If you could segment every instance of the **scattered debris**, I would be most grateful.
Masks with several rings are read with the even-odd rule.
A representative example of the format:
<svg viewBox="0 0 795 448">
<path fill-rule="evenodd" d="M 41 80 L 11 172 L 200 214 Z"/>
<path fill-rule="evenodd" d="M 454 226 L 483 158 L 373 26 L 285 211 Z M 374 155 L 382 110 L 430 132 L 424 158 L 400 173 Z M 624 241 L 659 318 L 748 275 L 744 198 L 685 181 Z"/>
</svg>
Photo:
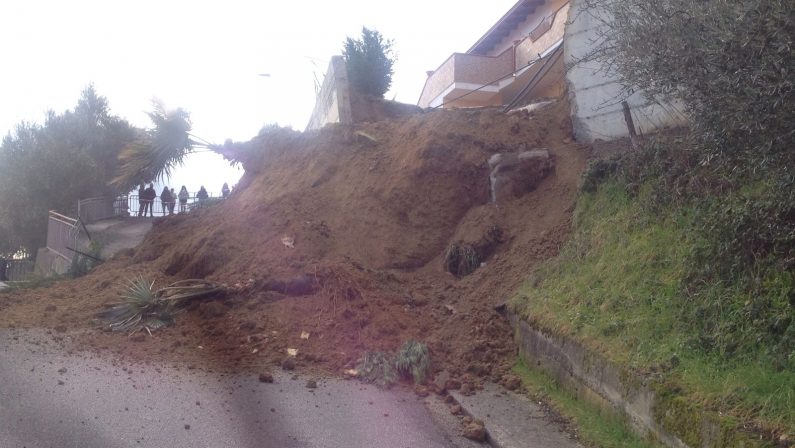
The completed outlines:
<svg viewBox="0 0 795 448">
<path fill-rule="evenodd" d="M 308 340 L 310 336 L 310 333 L 308 332 L 302 331 L 300 338 L 303 340 Z"/>
<path fill-rule="evenodd" d="M 281 241 L 283 245 L 289 248 L 295 248 L 295 242 L 294 238 L 285 236 L 281 238 Z"/>
<path fill-rule="evenodd" d="M 288 348 L 287 351 L 288 356 L 292 357 L 296 357 L 298 353 L 298 350 L 294 348 Z"/>
</svg>

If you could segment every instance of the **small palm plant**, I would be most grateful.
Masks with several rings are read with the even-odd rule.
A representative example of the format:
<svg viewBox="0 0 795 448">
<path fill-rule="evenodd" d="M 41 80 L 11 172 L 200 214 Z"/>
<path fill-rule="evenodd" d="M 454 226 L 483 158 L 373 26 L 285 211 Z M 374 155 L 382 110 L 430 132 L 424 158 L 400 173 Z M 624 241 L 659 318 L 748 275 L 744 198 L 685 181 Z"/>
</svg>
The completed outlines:
<svg viewBox="0 0 795 448">
<path fill-rule="evenodd" d="M 422 384 L 430 371 L 431 365 L 429 352 L 426 345 L 418 341 L 408 340 L 401 348 L 395 358 L 395 366 L 399 374 L 406 378 L 413 378 L 415 384 Z"/>
<path fill-rule="evenodd" d="M 424 343 L 411 340 L 403 344 L 403 345 L 396 355 L 375 351 L 366 351 L 358 361 L 356 368 L 356 373 L 361 380 L 374 384 L 381 388 L 387 388 L 402 378 L 413 380 L 415 384 L 422 384 L 431 370 L 431 363 L 428 348 Z"/>
<path fill-rule="evenodd" d="M 388 388 L 398 380 L 392 357 L 387 353 L 375 351 L 367 351 L 361 357 L 357 365 L 357 370 L 360 378 L 364 381 L 374 384 L 380 388 Z"/>
<path fill-rule="evenodd" d="M 221 292 L 223 288 L 219 285 L 203 280 L 192 279 L 175 282 L 164 288 L 155 289 L 155 283 L 141 276 L 126 283 L 120 296 L 121 301 L 110 305 L 108 309 L 99 313 L 98 317 L 108 323 L 110 330 L 115 331 L 131 331 L 131 335 L 143 329 L 151 335 L 152 331 L 174 324 L 176 314 L 184 308 L 190 301 Z"/>
</svg>

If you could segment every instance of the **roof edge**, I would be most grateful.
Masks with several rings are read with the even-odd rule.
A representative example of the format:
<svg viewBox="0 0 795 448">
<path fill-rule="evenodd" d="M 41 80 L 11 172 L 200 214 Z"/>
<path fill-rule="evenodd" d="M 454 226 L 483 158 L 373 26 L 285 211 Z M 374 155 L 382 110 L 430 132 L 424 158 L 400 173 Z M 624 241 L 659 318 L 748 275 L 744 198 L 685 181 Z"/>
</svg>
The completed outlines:
<svg viewBox="0 0 795 448">
<path fill-rule="evenodd" d="M 474 45 L 465 52 L 468 54 L 470 54 L 494 32 L 509 18 L 513 15 L 512 14 L 527 3 L 533 3 L 542 4 L 546 1 L 542 0 L 540 2 L 537 0 L 520 0 L 512 7 L 480 38 L 478 40 Z"/>
</svg>

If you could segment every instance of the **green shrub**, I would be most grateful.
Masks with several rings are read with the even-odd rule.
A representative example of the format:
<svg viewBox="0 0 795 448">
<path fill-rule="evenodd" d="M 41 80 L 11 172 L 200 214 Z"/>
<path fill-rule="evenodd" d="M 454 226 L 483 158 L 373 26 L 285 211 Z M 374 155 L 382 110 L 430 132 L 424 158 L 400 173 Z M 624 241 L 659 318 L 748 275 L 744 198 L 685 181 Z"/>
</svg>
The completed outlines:
<svg viewBox="0 0 795 448">
<path fill-rule="evenodd" d="M 359 93 L 381 97 L 388 91 L 391 85 L 395 59 L 392 53 L 392 40 L 385 39 L 378 31 L 369 29 L 365 27 L 362 31 L 361 39 L 357 40 L 348 37 L 344 43 L 343 54 L 346 63 L 348 75 L 351 87 Z"/>
</svg>

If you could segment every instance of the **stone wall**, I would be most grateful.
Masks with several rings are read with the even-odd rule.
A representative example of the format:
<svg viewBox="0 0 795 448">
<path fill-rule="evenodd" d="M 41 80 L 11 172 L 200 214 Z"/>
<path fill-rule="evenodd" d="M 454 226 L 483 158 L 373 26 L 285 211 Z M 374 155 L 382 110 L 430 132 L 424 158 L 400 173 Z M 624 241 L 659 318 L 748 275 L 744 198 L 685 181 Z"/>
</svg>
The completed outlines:
<svg viewBox="0 0 795 448">
<path fill-rule="evenodd" d="M 330 123 L 352 124 L 350 89 L 346 65 L 342 56 L 333 56 L 331 60 L 321 88 L 317 95 L 315 107 L 306 130 L 317 130 Z"/>
<path fill-rule="evenodd" d="M 570 4 L 569 19 L 566 28 L 564 44 L 564 62 L 567 68 L 566 79 L 568 86 L 569 99 L 572 107 L 572 120 L 575 137 L 578 141 L 588 143 L 598 139 L 611 140 L 627 136 L 628 130 L 623 113 L 621 101 L 626 99 L 631 109 L 636 130 L 640 133 L 649 133 L 669 127 L 674 127 L 686 124 L 682 105 L 669 101 L 655 101 L 638 92 L 626 97 L 617 75 L 607 73 L 602 66 L 590 56 L 598 50 L 601 43 L 599 35 L 607 29 L 609 18 L 603 10 L 586 10 L 583 6 L 584 0 L 572 0 Z"/>
</svg>

